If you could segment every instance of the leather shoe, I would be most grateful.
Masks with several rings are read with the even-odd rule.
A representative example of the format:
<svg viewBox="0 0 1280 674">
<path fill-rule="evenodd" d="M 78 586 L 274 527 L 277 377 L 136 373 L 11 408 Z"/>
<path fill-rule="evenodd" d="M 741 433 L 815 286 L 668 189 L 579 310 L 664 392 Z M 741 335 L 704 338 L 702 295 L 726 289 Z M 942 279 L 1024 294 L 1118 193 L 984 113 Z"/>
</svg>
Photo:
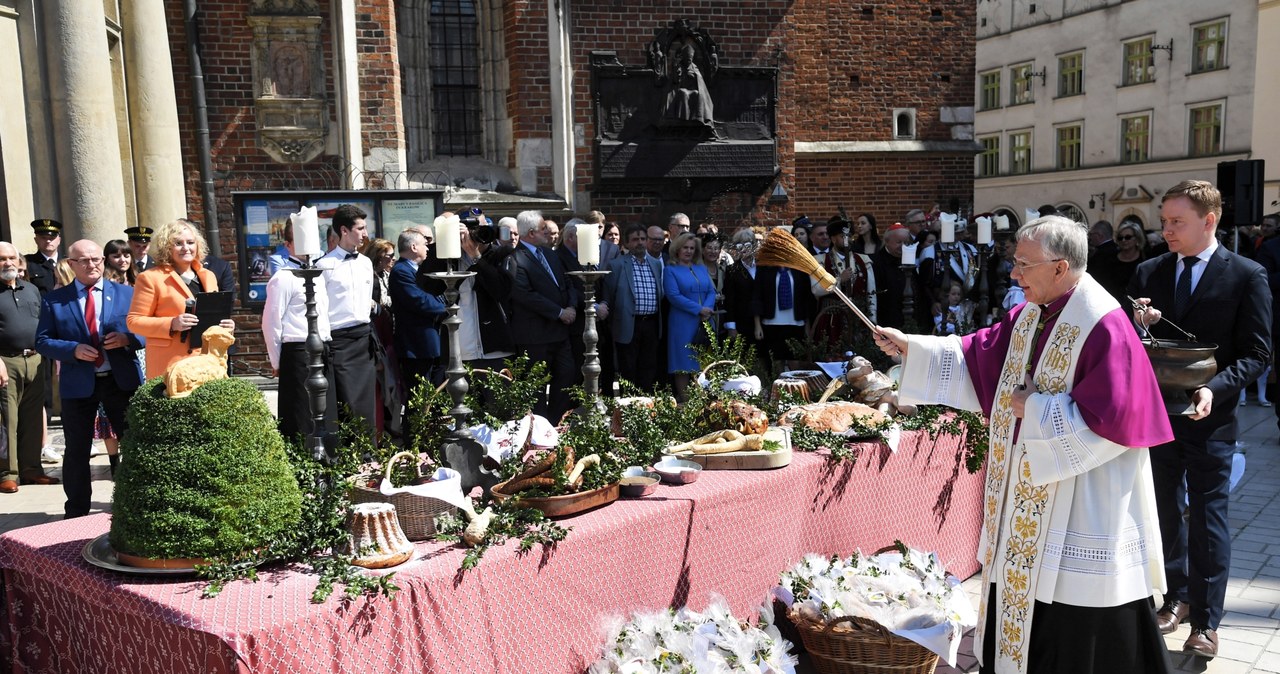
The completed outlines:
<svg viewBox="0 0 1280 674">
<path fill-rule="evenodd" d="M 27 477 L 28 476 L 21 477 L 21 484 L 26 485 L 56 485 L 61 483 L 58 478 L 43 474 L 40 475 Z"/>
<path fill-rule="evenodd" d="M 11 479 L 6 479 L 1 481 L 0 482 L 0 493 L 11 494 L 19 492 L 19 486 L 17 482 Z"/>
<path fill-rule="evenodd" d="M 1218 637 L 1215 630 L 1206 628 L 1193 626 L 1190 635 L 1184 644 L 1183 651 L 1196 656 L 1212 659 L 1217 655 L 1218 647 Z"/>
<path fill-rule="evenodd" d="M 1161 634 L 1169 634 L 1177 630 L 1178 626 L 1188 618 L 1190 611 L 1190 606 L 1187 602 L 1176 600 L 1166 600 L 1156 615 L 1158 628 Z"/>
</svg>

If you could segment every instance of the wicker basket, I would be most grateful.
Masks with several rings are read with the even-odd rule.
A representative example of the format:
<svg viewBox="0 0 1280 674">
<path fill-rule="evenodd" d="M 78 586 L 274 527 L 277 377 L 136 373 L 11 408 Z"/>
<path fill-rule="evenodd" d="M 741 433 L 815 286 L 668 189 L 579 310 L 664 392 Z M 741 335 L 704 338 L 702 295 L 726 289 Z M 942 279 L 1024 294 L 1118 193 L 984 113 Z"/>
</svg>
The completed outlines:
<svg viewBox="0 0 1280 674">
<path fill-rule="evenodd" d="M 367 503 L 389 503 L 395 506 L 398 520 L 407 538 L 412 541 L 419 541 L 431 538 L 436 534 L 435 517 L 446 514 L 456 514 L 457 508 L 437 499 L 406 493 L 399 493 L 389 496 L 384 495 L 377 489 L 366 486 L 365 482 L 368 477 L 357 477 L 349 493 L 352 504 Z M 415 461 L 415 469 L 421 477 L 420 467 L 417 465 L 418 455 L 411 452 L 398 452 L 387 461 L 384 471 L 384 475 L 388 481 L 395 463 L 402 458 L 408 457 Z"/>
<path fill-rule="evenodd" d="M 841 617 L 827 623 L 811 621 L 790 610 L 788 616 L 794 624 L 816 670 L 821 674 L 933 674 L 939 658 L 937 654 L 907 639 L 894 635 L 874 621 L 852 616 Z"/>
</svg>

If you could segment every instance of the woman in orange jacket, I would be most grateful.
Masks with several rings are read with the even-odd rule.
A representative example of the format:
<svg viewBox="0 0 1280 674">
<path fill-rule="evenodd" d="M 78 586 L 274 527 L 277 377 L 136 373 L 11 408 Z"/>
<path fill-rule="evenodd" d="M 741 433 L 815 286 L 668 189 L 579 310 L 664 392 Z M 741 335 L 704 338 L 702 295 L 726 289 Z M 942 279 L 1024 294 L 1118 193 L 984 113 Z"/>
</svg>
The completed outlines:
<svg viewBox="0 0 1280 674">
<path fill-rule="evenodd" d="M 133 298 L 126 323 L 132 332 L 146 337 L 146 375 L 148 379 L 163 375 L 171 363 L 191 353 L 188 339 L 183 339 L 183 333 L 197 324 L 196 314 L 186 312 L 186 303 L 197 292 L 218 291 L 217 279 L 213 273 L 203 268 L 201 261 L 204 257 L 206 244 L 198 228 L 188 221 L 180 219 L 159 227 L 151 240 L 149 255 L 155 262 L 155 266 L 140 274 L 135 283 Z M 234 331 L 234 321 L 224 319 L 219 325 Z"/>
</svg>

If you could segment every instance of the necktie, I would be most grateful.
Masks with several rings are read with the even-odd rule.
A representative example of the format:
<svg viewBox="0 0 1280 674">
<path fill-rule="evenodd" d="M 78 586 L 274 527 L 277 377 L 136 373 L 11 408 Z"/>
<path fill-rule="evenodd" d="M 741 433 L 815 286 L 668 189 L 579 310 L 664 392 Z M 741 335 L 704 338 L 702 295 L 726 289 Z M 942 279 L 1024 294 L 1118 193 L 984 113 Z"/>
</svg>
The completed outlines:
<svg viewBox="0 0 1280 674">
<path fill-rule="evenodd" d="M 534 248 L 539 261 L 549 276 L 557 286 L 559 285 L 552 270 L 541 248 Z"/>
<path fill-rule="evenodd" d="M 95 287 L 91 286 L 86 288 L 86 296 L 84 317 L 88 329 L 91 345 L 98 349 L 98 354 L 94 362 L 95 367 L 101 367 L 105 360 L 101 346 L 97 322 L 95 300 L 94 293 Z"/>
<path fill-rule="evenodd" d="M 1180 316 L 1185 312 L 1186 306 L 1189 302 L 1192 292 L 1192 272 L 1194 267 L 1199 260 L 1197 257 L 1190 256 L 1183 258 L 1183 270 L 1176 287 L 1175 292 L 1175 312 Z"/>
<path fill-rule="evenodd" d="M 790 272 L 788 269 L 779 269 L 779 279 L 777 292 L 778 308 L 784 310 L 790 310 L 793 306 L 792 283 Z"/>
</svg>

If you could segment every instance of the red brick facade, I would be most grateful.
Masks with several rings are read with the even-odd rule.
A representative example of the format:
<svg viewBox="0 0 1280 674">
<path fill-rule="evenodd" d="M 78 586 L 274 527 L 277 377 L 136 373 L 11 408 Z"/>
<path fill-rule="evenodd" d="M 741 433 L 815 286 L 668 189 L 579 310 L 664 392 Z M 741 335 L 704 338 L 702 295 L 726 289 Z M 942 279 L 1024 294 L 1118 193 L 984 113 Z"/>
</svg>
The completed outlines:
<svg viewBox="0 0 1280 674">
<path fill-rule="evenodd" d="M 916 108 L 917 141 L 952 141 L 952 126 L 940 120 L 940 108 L 973 106 L 975 8 L 971 1 L 943 0 L 930 4 L 904 1 L 847 3 L 824 0 L 703 0 L 697 3 L 660 0 L 639 5 L 612 0 L 570 2 L 573 125 L 584 142 L 575 145 L 575 191 L 590 193 L 591 205 L 616 221 L 662 222 L 673 209 L 728 227 L 786 222 L 801 213 L 823 220 L 842 205 L 851 213 L 871 211 L 883 226 L 901 218 L 906 209 L 972 198 L 972 153 L 906 152 L 795 154 L 795 142 L 892 141 L 892 109 Z M 781 183 L 790 197 L 785 204 L 769 204 L 770 185 L 751 192 L 723 192 L 706 203 L 665 202 L 657 192 L 593 185 L 594 128 L 589 57 L 593 50 L 614 50 L 623 64 L 642 65 L 654 31 L 683 18 L 707 31 L 719 46 L 722 66 L 776 66 L 779 72 L 776 122 Z M 340 159 L 325 154 L 305 165 L 279 165 L 256 146 L 249 0 L 201 0 L 200 27 L 223 255 L 235 263 L 237 249 L 230 192 L 251 189 L 328 189 L 344 187 Z M 508 0 L 495 18 L 505 35 L 508 89 L 505 97 L 513 140 L 506 167 L 516 169 L 516 148 L 521 140 L 552 138 L 550 39 L 546 0 Z M 362 155 L 403 147 L 405 135 L 393 0 L 356 0 L 356 21 Z M 169 3 L 171 42 L 190 210 L 197 219 L 202 212 L 194 108 L 180 3 Z M 337 88 L 332 55 L 335 27 L 327 2 L 318 2 L 331 124 L 338 124 Z M 240 315 L 242 352 L 260 363 L 261 349 L 256 314 Z M 537 168 L 537 191 L 554 192 L 551 167 Z"/>
</svg>

